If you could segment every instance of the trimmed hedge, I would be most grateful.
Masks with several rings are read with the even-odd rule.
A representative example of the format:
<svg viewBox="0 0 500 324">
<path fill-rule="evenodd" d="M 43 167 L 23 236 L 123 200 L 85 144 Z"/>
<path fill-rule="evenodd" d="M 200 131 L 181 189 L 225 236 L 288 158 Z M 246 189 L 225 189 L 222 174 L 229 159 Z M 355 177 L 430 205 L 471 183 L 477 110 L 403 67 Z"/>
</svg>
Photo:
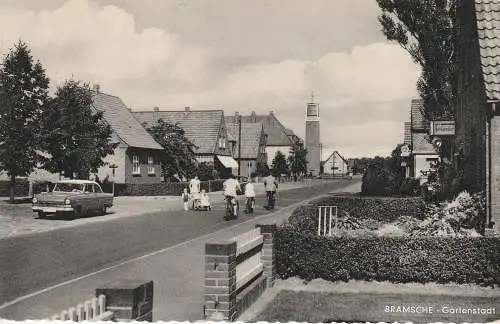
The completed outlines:
<svg viewBox="0 0 500 324">
<path fill-rule="evenodd" d="M 115 184 L 115 196 L 157 196 L 180 195 L 185 188 L 189 188 L 189 182 L 160 182 L 162 183 L 140 184 Z M 201 190 L 205 189 L 208 192 L 218 191 L 222 190 L 224 180 L 211 180 L 209 181 L 201 181 L 200 186 Z M 112 192 L 112 183 L 103 183 L 103 190 L 107 192 Z"/>
<path fill-rule="evenodd" d="M 330 281 L 366 280 L 387 281 L 398 283 L 420 282 L 455 283 L 461 284 L 470 283 L 486 286 L 500 285 L 500 238 L 496 237 L 453 238 L 449 237 L 423 237 L 409 238 L 393 237 L 349 238 L 321 237 L 297 231 L 289 227 L 280 227 L 277 232 L 276 243 L 277 259 L 277 274 L 283 279 L 296 276 L 309 281 L 318 278 Z"/>
<path fill-rule="evenodd" d="M 318 206 L 338 206 L 339 210 L 339 216 L 345 216 L 344 212 L 347 212 L 352 218 L 365 219 L 372 219 L 383 222 L 391 222 L 395 221 L 402 216 L 408 216 L 420 219 L 425 218 L 426 205 L 424 200 L 420 197 L 402 198 L 368 197 L 362 197 L 354 194 L 352 195 L 334 195 L 316 200 L 311 202 L 307 205 L 297 207 L 289 218 L 288 221 L 291 225 L 313 233 L 317 232 L 318 220 Z"/>
<path fill-rule="evenodd" d="M 29 191 L 29 185 L 27 180 L 23 179 L 16 179 L 15 190 L 15 195 L 16 197 L 23 196 L 27 196 Z M 10 195 L 10 181 L 8 180 L 1 180 L 0 183 L 0 197 L 9 197 Z"/>
</svg>

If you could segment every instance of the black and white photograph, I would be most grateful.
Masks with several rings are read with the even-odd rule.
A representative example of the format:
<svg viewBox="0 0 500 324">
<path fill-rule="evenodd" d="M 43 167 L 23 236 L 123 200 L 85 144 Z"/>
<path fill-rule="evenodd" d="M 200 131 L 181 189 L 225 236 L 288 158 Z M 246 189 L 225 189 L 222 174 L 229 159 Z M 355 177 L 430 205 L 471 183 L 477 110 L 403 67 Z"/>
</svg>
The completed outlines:
<svg viewBox="0 0 500 324">
<path fill-rule="evenodd" d="M 0 322 L 33 321 L 170 322 L 437 323 L 500 323 L 500 0 L 0 0 Z"/>
</svg>

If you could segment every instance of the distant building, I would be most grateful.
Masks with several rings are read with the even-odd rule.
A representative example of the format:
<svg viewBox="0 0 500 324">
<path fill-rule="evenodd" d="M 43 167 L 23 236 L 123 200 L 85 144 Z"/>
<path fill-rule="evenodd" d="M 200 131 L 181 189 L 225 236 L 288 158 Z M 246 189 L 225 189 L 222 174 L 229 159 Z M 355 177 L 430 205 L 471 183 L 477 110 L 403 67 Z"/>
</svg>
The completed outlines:
<svg viewBox="0 0 500 324">
<path fill-rule="evenodd" d="M 272 111 L 267 115 L 257 115 L 254 111 L 249 115 L 241 115 L 242 123 L 262 123 L 264 132 L 266 137 L 266 149 L 267 163 L 270 167 L 277 152 L 280 151 L 287 157 L 289 156 L 295 139 L 297 136 L 290 130 L 283 126 L 283 124 L 278 120 L 273 111 Z M 234 123 L 234 116 L 229 116 L 226 120 L 227 123 Z"/>
<path fill-rule="evenodd" d="M 249 177 L 257 171 L 257 163 L 267 163 L 266 148 L 266 138 L 262 123 L 241 123 L 241 151 L 240 153 L 239 132 L 239 124 L 232 122 L 233 118 L 226 117 L 226 125 L 228 132 L 228 139 L 232 146 L 233 156 L 239 164 L 241 168 L 239 175 Z M 237 176 L 238 170 L 233 168 L 233 173 Z"/>
<path fill-rule="evenodd" d="M 323 175 L 341 176 L 346 175 L 350 172 L 348 160 L 345 159 L 338 151 L 334 151 L 326 160 L 322 162 L 323 168 Z"/>
<path fill-rule="evenodd" d="M 181 111 L 163 110 L 156 107 L 150 111 L 134 111 L 133 113 L 140 122 L 148 127 L 154 124 L 160 119 L 173 124 L 178 124 L 184 131 L 186 136 L 196 147 L 195 153 L 198 162 L 204 162 L 212 165 L 221 177 L 228 177 L 238 166 L 232 155 L 232 150 L 228 138 L 227 130 L 224 117 L 224 112 L 221 110 L 192 110 L 188 107 Z"/>
<path fill-rule="evenodd" d="M 456 131 L 454 161 L 456 167 L 463 172 L 465 186 L 471 191 L 485 191 L 487 196 L 488 225 L 493 226 L 498 230 L 500 223 L 500 1 L 488 0 L 476 0 L 474 1 L 460 1 L 457 10 L 457 58 L 458 74 L 457 101 L 455 112 Z"/>
<path fill-rule="evenodd" d="M 307 104 L 305 120 L 306 120 L 306 125 L 305 148 L 307 151 L 307 172 L 315 176 L 319 176 L 321 167 L 320 127 L 319 104 L 312 101 Z"/>
<path fill-rule="evenodd" d="M 410 150 L 406 165 L 406 173 L 407 177 L 413 177 L 419 179 L 424 183 L 427 179 L 428 174 L 432 169 L 432 164 L 439 161 L 439 156 L 434 147 L 428 140 L 429 122 L 423 115 L 423 99 L 414 99 L 411 101 L 410 112 L 410 122 L 405 122 L 404 127 L 404 144 Z"/>
</svg>

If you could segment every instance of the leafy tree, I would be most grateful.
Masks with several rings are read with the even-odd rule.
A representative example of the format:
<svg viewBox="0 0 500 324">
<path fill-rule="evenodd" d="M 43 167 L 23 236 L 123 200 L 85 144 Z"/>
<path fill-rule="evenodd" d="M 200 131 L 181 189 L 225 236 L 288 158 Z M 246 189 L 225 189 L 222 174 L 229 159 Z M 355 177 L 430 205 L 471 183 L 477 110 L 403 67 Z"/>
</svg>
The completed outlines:
<svg viewBox="0 0 500 324">
<path fill-rule="evenodd" d="M 294 175 L 306 174 L 307 170 L 307 160 L 306 158 L 307 154 L 307 150 L 304 148 L 304 144 L 302 140 L 298 139 L 293 145 L 290 154 L 288 158 L 288 164 L 290 173 Z"/>
<path fill-rule="evenodd" d="M 270 172 L 268 164 L 264 161 L 260 160 L 261 161 L 257 161 L 256 168 L 256 174 L 259 176 L 265 176 Z"/>
<path fill-rule="evenodd" d="M 206 181 L 215 179 L 214 168 L 212 164 L 209 164 L 205 162 L 203 162 L 198 165 L 197 172 L 196 172 L 199 177 L 200 181 Z"/>
<path fill-rule="evenodd" d="M 16 176 L 28 176 L 41 161 L 43 157 L 39 154 L 40 142 L 40 136 L 39 127 L 43 110 L 47 104 L 49 81 L 39 60 L 35 64 L 31 52 L 26 43 L 19 41 L 9 52 L 5 57 L 0 67 L 0 171 L 6 171 L 10 179 L 10 202 L 14 201 Z"/>
<path fill-rule="evenodd" d="M 417 83 L 417 88 L 424 102 L 424 114 L 428 120 L 453 120 L 454 112 L 453 102 L 456 94 L 455 82 L 457 75 L 457 69 L 455 48 L 455 11 L 458 0 L 376 0 L 382 11 L 379 20 L 383 32 L 388 40 L 395 41 L 400 44 L 422 68 L 422 73 Z M 449 156 L 451 144 L 448 138 L 443 138 L 443 145 L 436 147 L 442 156 Z"/>
<path fill-rule="evenodd" d="M 190 179 L 195 172 L 196 172 L 197 164 L 194 151 L 196 148 L 194 144 L 187 139 L 184 130 L 176 124 L 172 124 L 160 118 L 157 123 L 146 129 L 153 137 L 164 149 L 162 156 L 162 172 L 165 179 L 182 178 Z"/>
<path fill-rule="evenodd" d="M 288 174 L 288 167 L 285 155 L 280 151 L 277 151 L 275 156 L 272 162 L 272 173 L 276 176 L 278 177 L 282 174 Z"/>
<path fill-rule="evenodd" d="M 112 153 L 119 143 L 112 142 L 112 128 L 103 118 L 103 113 L 93 108 L 92 94 L 88 84 L 82 84 L 78 81 L 69 80 L 56 90 L 55 95 L 44 115 L 44 150 L 52 156 L 44 165 L 45 169 L 52 172 L 64 172 L 64 175 L 70 178 L 76 177 L 82 179 L 88 178 L 90 172 L 97 172 L 98 168 L 104 165 L 103 158 Z"/>
</svg>

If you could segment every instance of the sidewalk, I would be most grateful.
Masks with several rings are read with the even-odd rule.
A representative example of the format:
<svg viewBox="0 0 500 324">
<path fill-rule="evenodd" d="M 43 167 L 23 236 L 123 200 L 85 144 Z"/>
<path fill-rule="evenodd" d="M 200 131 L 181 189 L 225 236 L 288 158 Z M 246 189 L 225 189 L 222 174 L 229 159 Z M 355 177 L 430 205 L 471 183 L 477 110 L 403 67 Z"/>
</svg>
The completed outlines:
<svg viewBox="0 0 500 324">
<path fill-rule="evenodd" d="M 31 203 L 17 204 L 8 204 L 4 199 L 0 201 L 0 239 L 20 235 L 54 230 L 58 228 L 76 226 L 89 223 L 107 221 L 114 219 L 141 215 L 166 211 L 179 211 L 183 209 L 183 205 L 180 197 L 174 196 L 122 196 L 114 198 L 114 206 L 110 208 L 107 215 L 103 216 L 86 217 L 72 220 L 58 219 L 37 219 L 33 217 L 33 213 L 31 209 Z M 281 183 L 279 187 L 281 191 L 289 190 L 302 187 L 311 186 L 327 180 L 305 180 L 305 181 L 293 183 Z M 213 203 L 221 202 L 224 199 L 222 191 L 208 193 Z M 261 194 L 265 192 L 264 187 L 262 183 L 256 183 L 255 188 L 256 194 Z"/>
</svg>

